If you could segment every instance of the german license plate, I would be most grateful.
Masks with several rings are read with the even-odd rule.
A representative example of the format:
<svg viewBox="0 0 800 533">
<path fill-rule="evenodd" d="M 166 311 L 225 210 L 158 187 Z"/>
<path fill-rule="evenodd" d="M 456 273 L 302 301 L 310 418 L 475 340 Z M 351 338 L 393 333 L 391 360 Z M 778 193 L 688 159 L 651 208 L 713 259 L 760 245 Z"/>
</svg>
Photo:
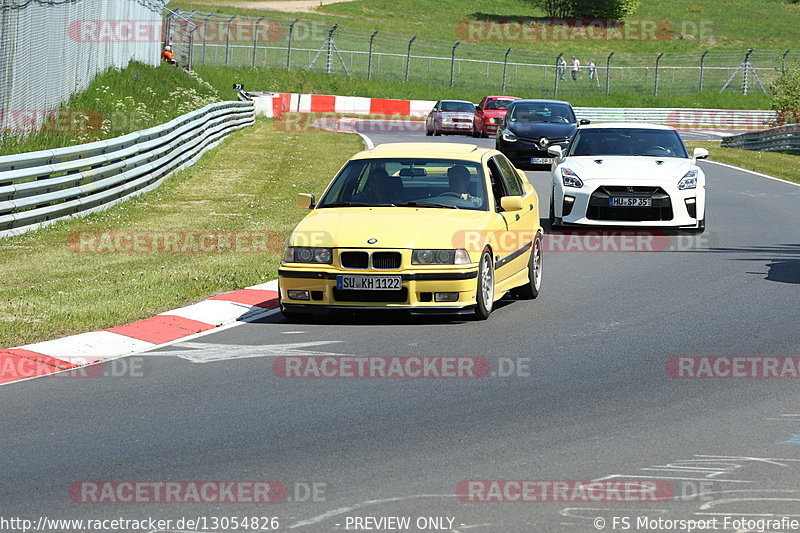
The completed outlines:
<svg viewBox="0 0 800 533">
<path fill-rule="evenodd" d="M 609 206 L 614 207 L 652 207 L 652 198 L 621 197 L 609 197 Z"/>
<path fill-rule="evenodd" d="M 532 158 L 531 159 L 531 164 L 551 164 L 553 160 L 553 158 L 540 158 L 534 157 Z"/>
<path fill-rule="evenodd" d="M 341 290 L 402 290 L 401 276 L 370 276 L 348 275 L 337 275 L 337 288 Z"/>
</svg>

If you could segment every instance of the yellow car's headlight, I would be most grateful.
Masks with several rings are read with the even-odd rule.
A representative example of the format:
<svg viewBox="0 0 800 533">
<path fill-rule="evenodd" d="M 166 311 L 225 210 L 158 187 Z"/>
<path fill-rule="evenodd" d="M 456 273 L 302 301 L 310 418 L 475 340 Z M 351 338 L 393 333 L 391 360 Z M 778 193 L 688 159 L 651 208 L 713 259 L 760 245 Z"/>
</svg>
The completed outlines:
<svg viewBox="0 0 800 533">
<path fill-rule="evenodd" d="M 415 249 L 412 253 L 412 264 L 417 265 L 434 265 L 457 264 L 468 264 L 471 262 L 467 251 L 463 249 Z"/>
<path fill-rule="evenodd" d="M 332 249 L 319 247 L 287 247 L 284 257 L 284 262 L 291 263 L 313 263 L 332 264 Z"/>
</svg>

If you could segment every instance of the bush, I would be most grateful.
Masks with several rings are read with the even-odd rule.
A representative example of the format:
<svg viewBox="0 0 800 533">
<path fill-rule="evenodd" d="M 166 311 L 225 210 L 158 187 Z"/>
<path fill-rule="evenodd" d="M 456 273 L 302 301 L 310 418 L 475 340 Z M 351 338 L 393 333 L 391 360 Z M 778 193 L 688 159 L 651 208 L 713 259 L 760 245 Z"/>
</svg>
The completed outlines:
<svg viewBox="0 0 800 533">
<path fill-rule="evenodd" d="M 640 0 L 528 0 L 546 12 L 548 17 L 557 18 L 588 18 L 611 19 L 622 19 L 634 13 L 639 8 Z"/>
<path fill-rule="evenodd" d="M 788 65 L 771 87 L 772 91 L 771 108 L 779 113 L 778 125 L 796 123 L 800 123 L 800 64 L 795 63 Z"/>
</svg>

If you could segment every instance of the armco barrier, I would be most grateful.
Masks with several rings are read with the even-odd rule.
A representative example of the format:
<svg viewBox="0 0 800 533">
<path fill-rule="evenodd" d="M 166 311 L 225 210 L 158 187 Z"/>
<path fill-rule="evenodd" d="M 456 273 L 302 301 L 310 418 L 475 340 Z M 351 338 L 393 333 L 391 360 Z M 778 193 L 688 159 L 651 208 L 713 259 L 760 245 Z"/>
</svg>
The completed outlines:
<svg viewBox="0 0 800 533">
<path fill-rule="evenodd" d="M 617 108 L 575 107 L 577 119 L 587 119 L 593 122 L 639 122 L 670 125 L 681 128 L 692 128 L 722 130 L 745 130 L 762 129 L 773 124 L 778 118 L 777 112 L 766 110 L 741 110 L 674 108 Z M 276 117 L 285 112 L 303 112 L 353 114 L 369 114 L 415 116 L 426 116 L 437 101 L 415 100 L 405 100 L 327 95 L 286 93 L 268 93 L 250 92 L 249 95 L 258 99 L 266 98 L 271 100 L 271 105 L 262 102 L 258 105 L 260 113 Z"/>
<path fill-rule="evenodd" d="M 723 147 L 763 151 L 796 152 L 800 153 L 800 124 L 790 124 L 760 131 L 743 133 L 724 138 L 721 143 Z"/>
<path fill-rule="evenodd" d="M 103 210 L 129 197 L 154 188 L 172 172 L 193 164 L 205 151 L 213 147 L 231 132 L 254 123 L 254 102 L 217 102 L 179 117 L 165 124 L 112 139 L 70 147 L 0 157 L 0 237 L 20 234 L 60 219 Z"/>
</svg>

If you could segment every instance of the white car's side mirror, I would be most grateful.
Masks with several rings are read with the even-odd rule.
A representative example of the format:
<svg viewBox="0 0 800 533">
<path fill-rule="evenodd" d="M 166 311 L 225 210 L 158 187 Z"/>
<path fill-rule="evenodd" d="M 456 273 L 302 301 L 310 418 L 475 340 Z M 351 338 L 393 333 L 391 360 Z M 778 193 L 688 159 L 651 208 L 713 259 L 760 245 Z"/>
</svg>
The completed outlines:
<svg viewBox="0 0 800 533">
<path fill-rule="evenodd" d="M 707 159 L 709 154 L 708 150 L 704 148 L 699 148 L 699 147 L 694 149 L 693 153 L 693 157 L 695 160 L 700 159 Z"/>
</svg>

